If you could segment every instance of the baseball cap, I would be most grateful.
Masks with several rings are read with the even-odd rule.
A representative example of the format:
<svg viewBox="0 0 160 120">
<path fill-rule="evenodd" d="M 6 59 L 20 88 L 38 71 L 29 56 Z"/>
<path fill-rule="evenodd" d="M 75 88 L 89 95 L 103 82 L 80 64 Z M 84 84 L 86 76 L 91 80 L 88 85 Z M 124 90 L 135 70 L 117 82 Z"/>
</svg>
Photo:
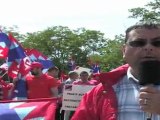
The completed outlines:
<svg viewBox="0 0 160 120">
<path fill-rule="evenodd" d="M 39 62 L 32 62 L 31 67 L 31 69 L 38 68 L 43 68 L 43 65 Z"/>
</svg>

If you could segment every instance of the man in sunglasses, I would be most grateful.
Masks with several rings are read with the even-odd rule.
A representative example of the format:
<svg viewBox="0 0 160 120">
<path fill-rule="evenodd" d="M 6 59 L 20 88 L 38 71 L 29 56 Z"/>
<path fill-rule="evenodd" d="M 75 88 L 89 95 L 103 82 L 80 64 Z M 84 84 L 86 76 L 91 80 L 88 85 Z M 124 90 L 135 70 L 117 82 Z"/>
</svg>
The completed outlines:
<svg viewBox="0 0 160 120">
<path fill-rule="evenodd" d="M 148 23 L 140 23 L 142 24 L 137 24 L 130 27 L 126 30 L 125 43 L 123 51 L 123 57 L 127 64 L 119 67 L 109 72 L 105 73 L 101 73 L 99 77 L 101 82 L 102 83 L 98 85 L 89 92 L 85 94 L 71 120 L 160 120 L 160 24 Z"/>
</svg>

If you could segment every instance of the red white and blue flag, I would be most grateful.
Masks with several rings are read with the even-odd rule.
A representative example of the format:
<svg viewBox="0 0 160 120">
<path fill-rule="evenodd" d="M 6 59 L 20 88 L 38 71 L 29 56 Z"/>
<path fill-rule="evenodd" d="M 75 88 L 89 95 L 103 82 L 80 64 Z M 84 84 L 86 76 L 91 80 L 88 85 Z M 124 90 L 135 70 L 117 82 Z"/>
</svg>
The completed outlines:
<svg viewBox="0 0 160 120">
<path fill-rule="evenodd" d="M 0 102 L 0 120 L 56 120 L 55 117 L 56 110 L 57 104 L 57 98 L 48 98 L 46 99 L 36 99 L 28 100 L 14 101 Z"/>
<path fill-rule="evenodd" d="M 15 90 L 16 91 L 15 96 L 17 97 L 21 97 L 26 98 L 27 96 L 26 82 L 25 79 L 26 74 L 28 74 L 30 69 L 31 62 L 29 58 L 26 54 L 25 51 L 21 45 L 16 39 L 16 38 L 13 37 L 11 33 L 9 35 L 10 44 L 9 48 L 7 61 L 8 65 L 8 75 L 12 76 L 10 77 L 15 77 L 10 75 L 15 75 L 16 73 L 16 78 L 17 76 L 19 80 L 17 82 Z"/>
<path fill-rule="evenodd" d="M 10 71 L 11 73 L 13 69 L 14 73 L 15 73 L 16 68 L 17 70 L 17 75 L 20 75 L 22 77 L 29 73 L 31 63 L 29 58 L 26 54 L 25 51 L 21 45 L 16 39 L 16 37 L 15 39 L 11 33 L 9 35 L 10 44 L 8 54 L 7 60 L 9 73 L 10 75 Z M 13 77 L 12 75 L 11 77 Z"/>
<path fill-rule="evenodd" d="M 43 72 L 45 72 L 50 68 L 54 66 L 53 61 L 52 61 L 46 56 L 39 51 L 35 49 L 27 49 L 29 48 L 25 49 L 27 56 L 29 56 L 29 57 L 31 61 L 35 61 L 40 62 L 43 66 Z"/>
<path fill-rule="evenodd" d="M 2 32 L 0 32 L 0 58 L 5 59 L 8 57 L 8 50 L 9 50 L 8 46 L 10 46 L 11 42 L 6 34 Z"/>
</svg>

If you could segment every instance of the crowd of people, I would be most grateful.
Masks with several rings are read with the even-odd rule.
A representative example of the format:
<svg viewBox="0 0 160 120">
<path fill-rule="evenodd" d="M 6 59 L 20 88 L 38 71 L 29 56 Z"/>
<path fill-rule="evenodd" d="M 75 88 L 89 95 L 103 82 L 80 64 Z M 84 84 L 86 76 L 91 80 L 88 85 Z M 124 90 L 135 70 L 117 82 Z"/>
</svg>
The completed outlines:
<svg viewBox="0 0 160 120">
<path fill-rule="evenodd" d="M 123 57 L 126 63 L 126 64 L 119 67 L 108 72 L 104 72 L 99 74 L 89 75 L 89 72 L 83 71 L 79 74 L 75 71 L 70 71 L 68 74 L 68 79 L 62 82 L 58 78 L 59 69 L 55 66 L 49 69 L 47 73 L 42 73 L 43 65 L 37 62 L 33 62 L 31 66 L 31 74 L 26 77 L 27 86 L 28 94 L 28 99 L 37 98 L 64 97 L 62 95 L 63 91 L 63 87 L 65 84 L 82 85 L 94 85 L 95 87 L 84 95 L 76 111 L 64 111 L 64 117 L 60 113 L 61 109 L 57 109 L 59 116 L 55 119 L 64 120 L 160 120 L 160 77 L 159 73 L 160 67 L 160 24 L 152 23 L 139 23 L 141 24 L 136 24 L 130 27 L 126 30 L 125 43 L 123 49 Z M 11 97 L 11 92 L 16 84 L 16 82 L 8 84 L 1 79 L 0 84 L 1 84 L 0 95 L 0 99 L 4 100 Z M 5 93 L 8 92 L 8 97 Z M 2 90 L 3 87 L 6 90 Z M 61 107 L 61 105 L 58 106 Z"/>
<path fill-rule="evenodd" d="M 63 96 L 63 89 L 65 85 L 73 85 L 71 84 L 80 85 L 96 85 L 98 84 L 98 80 L 93 80 L 93 78 L 90 78 L 90 76 L 88 72 L 84 71 L 81 72 L 80 75 L 75 71 L 69 71 L 69 72 L 65 80 L 63 78 L 63 81 L 59 79 L 59 71 L 58 67 L 54 66 L 50 67 L 45 74 L 44 72 L 43 74 L 43 65 L 39 62 L 32 62 L 31 65 L 29 74 L 27 74 L 25 78 L 26 82 L 27 94 L 27 99 L 49 98 L 55 97 L 62 98 Z M 2 77 L 0 80 L 1 89 L 0 90 L 0 99 L 3 100 L 9 100 L 14 99 L 15 96 L 14 95 L 16 85 L 18 81 L 18 78 L 13 78 L 11 84 L 8 80 L 8 82 L 6 82 L 6 78 L 4 81 Z M 60 110 L 61 112 L 62 103 L 58 103 L 57 107 L 56 118 L 58 120 L 62 120 L 62 118 L 65 120 L 69 120 L 70 112 L 67 111 L 61 113 Z M 6 70 L 5 74 L 5 76 L 7 72 Z"/>
</svg>

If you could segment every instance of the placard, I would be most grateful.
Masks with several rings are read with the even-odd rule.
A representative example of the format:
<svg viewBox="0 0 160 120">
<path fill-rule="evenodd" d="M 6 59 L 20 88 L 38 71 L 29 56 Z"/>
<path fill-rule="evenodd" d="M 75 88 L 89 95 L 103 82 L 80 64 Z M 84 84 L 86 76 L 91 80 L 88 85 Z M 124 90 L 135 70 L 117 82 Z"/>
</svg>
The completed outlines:
<svg viewBox="0 0 160 120">
<path fill-rule="evenodd" d="M 62 109 L 64 110 L 68 110 L 75 111 L 75 110 L 78 106 L 80 102 L 83 95 L 87 92 L 91 90 L 94 86 L 92 85 L 65 85 L 64 88 L 63 94 Z"/>
</svg>

